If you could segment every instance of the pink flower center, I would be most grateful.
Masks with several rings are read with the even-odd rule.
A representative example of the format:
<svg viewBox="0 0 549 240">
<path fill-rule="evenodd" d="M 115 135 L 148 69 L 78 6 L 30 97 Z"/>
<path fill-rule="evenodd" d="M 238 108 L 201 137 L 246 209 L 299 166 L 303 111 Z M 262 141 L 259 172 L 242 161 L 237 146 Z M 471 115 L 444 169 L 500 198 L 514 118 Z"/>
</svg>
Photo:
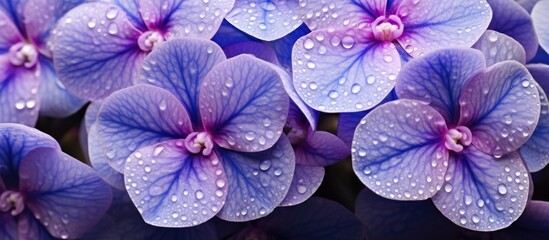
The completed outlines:
<svg viewBox="0 0 549 240">
<path fill-rule="evenodd" d="M 31 68 L 35 66 L 37 62 L 39 53 L 38 52 L 34 45 L 24 42 L 20 42 L 11 46 L 9 50 L 9 55 L 10 61 L 13 65 L 18 66 L 22 65 L 28 68 Z"/>
<path fill-rule="evenodd" d="M 385 16 L 381 16 L 376 19 L 372 24 L 372 29 L 375 39 L 383 42 L 388 41 L 392 41 L 398 38 L 402 35 L 404 28 L 404 24 L 403 26 L 401 19 L 395 15 L 391 15 L 387 17 Z"/>
<path fill-rule="evenodd" d="M 10 191 L 9 190 L 0 194 L 0 211 L 3 212 L 10 212 L 11 216 L 16 216 L 20 214 L 24 209 L 24 199 L 22 195 L 18 192 Z"/>
<path fill-rule="evenodd" d="M 164 42 L 166 40 L 165 39 L 162 34 L 156 31 L 148 31 L 143 33 L 142 33 L 138 39 L 138 44 L 139 46 L 142 51 L 149 52 L 153 50 L 156 45 L 157 45 Z"/>
<path fill-rule="evenodd" d="M 202 155 L 207 156 L 212 152 L 214 144 L 211 135 L 210 135 L 206 132 L 194 132 L 190 134 L 189 134 L 186 139 L 185 138 L 184 144 L 187 150 L 192 153 L 197 154 L 202 153 Z"/>
<path fill-rule="evenodd" d="M 448 131 L 445 136 L 445 140 L 444 144 L 446 148 L 455 152 L 460 152 L 463 150 L 465 146 L 469 146 L 472 142 L 472 134 L 469 128 L 462 126 L 458 126 L 458 127 L 448 130 Z"/>
</svg>

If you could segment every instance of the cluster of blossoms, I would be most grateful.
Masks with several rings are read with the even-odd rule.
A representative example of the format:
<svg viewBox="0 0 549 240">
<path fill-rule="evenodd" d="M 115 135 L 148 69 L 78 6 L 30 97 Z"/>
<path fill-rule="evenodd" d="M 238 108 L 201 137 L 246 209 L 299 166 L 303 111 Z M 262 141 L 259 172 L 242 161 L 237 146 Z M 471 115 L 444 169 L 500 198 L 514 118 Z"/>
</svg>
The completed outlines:
<svg viewBox="0 0 549 240">
<path fill-rule="evenodd" d="M 71 0 L 0 0 L 0 239 L 340 239 L 385 238 L 394 231 L 424 238 L 468 236 L 497 231 L 489 237 L 535 229 L 542 231 L 547 224 L 549 205 L 532 199 L 534 183 L 531 173 L 541 171 L 549 162 L 549 65 L 549 0 L 291 0 Z M 324 181 L 326 166 L 341 162 L 367 187 L 356 198 L 355 215 L 337 203 L 314 196 Z M 56 139 L 32 127 L 40 126 L 40 118 L 70 118 L 76 113 L 81 129 L 78 134 L 84 154 L 79 160 L 63 152 Z M 394 230 L 420 218 L 418 228 Z M 424 231 L 439 223 L 439 232 Z M 400 215 L 389 224 L 378 221 Z M 41 126 L 48 133 L 56 130 Z"/>
</svg>

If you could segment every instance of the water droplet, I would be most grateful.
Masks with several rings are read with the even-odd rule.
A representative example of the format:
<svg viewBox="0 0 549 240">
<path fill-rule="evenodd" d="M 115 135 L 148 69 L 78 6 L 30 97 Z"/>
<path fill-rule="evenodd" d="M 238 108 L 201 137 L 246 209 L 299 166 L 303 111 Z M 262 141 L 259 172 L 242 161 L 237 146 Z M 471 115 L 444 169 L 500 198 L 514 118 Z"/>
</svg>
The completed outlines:
<svg viewBox="0 0 549 240">
<path fill-rule="evenodd" d="M 145 172 L 149 173 L 150 171 L 151 173 L 151 167 L 149 166 L 145 166 L 144 168 Z"/>
<path fill-rule="evenodd" d="M 303 193 L 307 192 L 308 188 L 306 186 L 302 185 L 298 185 L 297 187 L 297 191 L 302 194 L 305 194 Z"/>
<path fill-rule="evenodd" d="M 96 25 L 96 18 L 93 18 L 92 16 L 88 22 L 88 24 L 87 24 L 90 29 L 93 29 Z"/>
<path fill-rule="evenodd" d="M 226 184 L 224 179 L 217 179 L 216 182 L 217 187 L 221 188 L 225 186 L 225 184 Z"/>
<path fill-rule="evenodd" d="M 471 204 L 473 200 L 471 196 L 469 195 L 465 195 L 465 203 L 466 205 L 470 205 Z"/>
<path fill-rule="evenodd" d="M 522 81 L 521 84 L 523 87 L 529 87 L 530 86 L 530 82 L 526 79 Z"/>
<path fill-rule="evenodd" d="M 165 148 L 161 145 L 156 146 L 153 150 L 153 156 L 159 156 L 164 149 Z"/>
<path fill-rule="evenodd" d="M 339 95 L 339 93 L 335 90 L 331 90 L 328 95 L 329 95 L 330 98 L 334 99 L 338 97 Z"/>
<path fill-rule="evenodd" d="M 488 38 L 491 42 L 496 42 L 498 39 L 498 35 L 497 33 L 492 31 L 492 32 L 489 33 Z"/>
<path fill-rule="evenodd" d="M 174 202 L 175 202 L 179 199 L 178 198 L 176 195 L 172 195 L 171 197 L 171 201 Z"/>
<path fill-rule="evenodd" d="M 303 45 L 305 49 L 312 49 L 314 47 L 314 43 L 313 40 L 312 40 L 308 38 L 308 40 L 307 38 L 304 42 L 304 45 Z"/>
<path fill-rule="evenodd" d="M 460 223 L 464 225 L 465 224 L 467 223 L 467 219 L 465 217 L 461 217 L 460 219 Z"/>
<path fill-rule="evenodd" d="M 108 32 L 113 35 L 117 33 L 118 33 L 118 25 L 115 23 L 111 23 L 108 28 Z"/>
<path fill-rule="evenodd" d="M 448 183 L 444 186 L 444 190 L 447 192 L 451 192 L 452 190 L 452 185 Z"/>
<path fill-rule="evenodd" d="M 247 132 L 245 135 L 245 139 L 249 141 L 251 141 L 255 139 L 255 133 L 253 132 Z"/>
<path fill-rule="evenodd" d="M 205 196 L 204 195 L 202 191 L 200 190 L 196 191 L 195 194 L 196 198 L 200 200 L 201 199 Z"/>
<path fill-rule="evenodd" d="M 317 86 L 316 82 L 312 82 L 310 83 L 309 84 L 309 88 L 312 90 L 316 90 L 318 88 L 318 84 Z"/>
<path fill-rule="evenodd" d="M 351 92 L 357 94 L 355 93 L 359 93 L 361 89 L 361 86 L 359 84 L 355 83 L 356 84 L 353 84 L 351 88 Z"/>
<path fill-rule="evenodd" d="M 372 75 L 371 75 L 367 77 L 367 82 L 368 84 L 372 84 L 375 83 L 376 79 L 376 77 Z"/>
<path fill-rule="evenodd" d="M 158 106 L 161 111 L 162 111 L 166 110 L 167 106 L 167 103 L 165 99 L 163 99 L 159 104 Z"/>
<path fill-rule="evenodd" d="M 506 194 L 507 192 L 507 187 L 503 184 L 499 184 L 498 187 L 498 192 L 501 194 Z"/>
<path fill-rule="evenodd" d="M 477 206 L 482 208 L 485 204 L 485 203 L 482 199 L 478 199 L 477 202 Z"/>
<path fill-rule="evenodd" d="M 341 41 L 343 47 L 347 49 L 349 49 L 353 47 L 355 43 L 354 39 L 350 36 L 346 36 L 342 39 L 342 43 Z"/>
<path fill-rule="evenodd" d="M 478 217 L 475 213 L 474 215 L 473 213 L 472 218 L 473 223 L 479 223 L 480 221 L 479 215 Z"/>
<path fill-rule="evenodd" d="M 25 109 L 24 108 L 25 106 L 25 102 L 23 101 L 19 101 L 15 103 L 15 108 L 19 110 Z"/>
<path fill-rule="evenodd" d="M 118 14 L 118 9 L 113 7 L 114 8 L 111 8 L 107 11 L 106 16 L 108 19 L 112 19 L 116 18 L 116 17 Z"/>
<path fill-rule="evenodd" d="M 272 165 L 271 161 L 267 160 L 263 160 L 260 164 L 260 166 L 259 166 L 261 170 L 266 171 L 272 166 Z"/>
</svg>

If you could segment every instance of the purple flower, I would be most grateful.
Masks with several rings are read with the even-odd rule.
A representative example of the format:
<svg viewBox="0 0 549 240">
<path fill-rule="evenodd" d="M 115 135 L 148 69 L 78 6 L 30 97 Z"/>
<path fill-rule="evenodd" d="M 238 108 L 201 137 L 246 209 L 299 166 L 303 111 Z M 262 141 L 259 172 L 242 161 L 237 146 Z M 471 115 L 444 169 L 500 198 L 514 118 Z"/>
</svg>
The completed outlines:
<svg viewBox="0 0 549 240">
<path fill-rule="evenodd" d="M 529 171 L 534 172 L 538 171 L 545 167 L 549 162 L 549 149 L 546 147 L 549 143 L 549 100 L 546 95 L 545 90 L 549 90 L 549 85 L 546 80 L 549 76 L 549 66 L 542 64 L 530 64 L 526 66 L 535 81 L 534 83 L 538 91 L 540 97 L 541 109 L 541 113 L 539 121 L 534 132 L 530 138 L 520 149 L 520 153 Z M 526 54 L 524 49 L 520 43 L 508 36 L 492 30 L 487 30 L 473 47 L 481 50 L 485 57 L 487 67 L 506 60 L 514 60 L 523 64 L 526 62 Z"/>
<path fill-rule="evenodd" d="M 305 22 L 313 32 L 299 39 L 294 46 L 292 54 L 294 84 L 299 94 L 311 107 L 323 112 L 356 112 L 370 109 L 382 101 L 394 87 L 396 78 L 401 67 L 401 56 L 405 60 L 411 56 L 416 57 L 434 50 L 447 47 L 469 47 L 476 41 L 487 27 L 492 17 L 492 12 L 486 1 L 469 0 L 461 1 L 397 0 L 393 1 L 381 0 L 370 1 L 360 0 L 328 1 L 310 1 L 304 0 L 300 2 L 305 18 Z"/>
<path fill-rule="evenodd" d="M 76 238 L 84 233 L 96 223 L 108 209 L 111 201 L 111 193 L 110 188 L 97 174 L 93 169 L 62 152 L 56 141 L 49 136 L 36 130 L 17 124 L 0 124 L 0 175 L 0 239 L 25 239 Z"/>
<path fill-rule="evenodd" d="M 103 151 L 100 158 L 104 156 L 115 170 L 124 173 L 125 185 L 131 198 L 146 222 L 155 226 L 184 227 L 200 224 L 215 216 L 231 221 L 246 221 L 267 215 L 283 200 L 290 186 L 295 166 L 295 159 L 289 140 L 281 134 L 287 117 L 289 101 L 278 75 L 268 64 L 249 55 L 243 55 L 227 60 L 221 49 L 210 40 L 190 39 L 172 39 L 159 46 L 144 61 L 140 79 L 142 84 L 118 91 L 107 98 L 101 107 L 95 124 L 97 137 L 88 141 L 98 141 Z"/>
<path fill-rule="evenodd" d="M 352 154 L 354 170 L 364 184 L 382 197 L 398 200 L 421 200 L 431 198 L 439 210 L 449 219 L 462 227 L 479 231 L 492 231 L 506 227 L 518 218 L 523 211 L 527 202 L 530 181 L 528 172 L 517 150 L 530 138 L 537 124 L 540 113 L 540 100 L 535 82 L 524 66 L 515 61 L 504 61 L 487 68 L 484 57 L 480 51 L 468 49 L 450 49 L 437 51 L 411 61 L 402 68 L 395 89 L 400 99 L 383 105 L 370 112 L 361 122 L 354 135 Z"/>
<path fill-rule="evenodd" d="M 533 23 L 536 31 L 540 46 L 547 52 L 549 52 L 549 18 L 548 14 L 549 8 L 549 1 L 542 0 L 537 3 L 532 10 Z M 529 36 L 532 37 L 532 35 Z"/>
<path fill-rule="evenodd" d="M 190 37 L 211 38 L 217 30 L 224 16 L 233 6 L 235 0 L 174 0 L 160 1 L 149 0 L 117 1 L 97 2 L 84 4 L 67 13 L 56 29 L 56 40 L 54 48 L 55 67 L 58 71 L 61 80 L 70 91 L 83 98 L 93 100 L 105 98 L 112 92 L 125 87 L 131 86 L 138 77 L 138 71 L 146 55 L 157 45 L 169 39 L 176 37 Z"/>
<path fill-rule="evenodd" d="M 302 21 L 298 1 L 276 0 L 242 0 L 240 1 L 236 1 L 234 7 L 226 16 L 227 21 L 240 30 L 256 38 L 267 41 L 272 41 L 283 37 L 298 28 L 302 23 Z"/>
<path fill-rule="evenodd" d="M 12 122 L 34 126 L 39 114 L 55 117 L 65 117 L 77 111 L 85 102 L 69 93 L 59 81 L 53 67 L 52 54 L 50 49 L 51 39 L 51 30 L 61 16 L 67 11 L 83 1 L 47 1 L 43 0 L 21 1 L 6 0 L 0 2 L 0 104 L 0 122 Z"/>
</svg>

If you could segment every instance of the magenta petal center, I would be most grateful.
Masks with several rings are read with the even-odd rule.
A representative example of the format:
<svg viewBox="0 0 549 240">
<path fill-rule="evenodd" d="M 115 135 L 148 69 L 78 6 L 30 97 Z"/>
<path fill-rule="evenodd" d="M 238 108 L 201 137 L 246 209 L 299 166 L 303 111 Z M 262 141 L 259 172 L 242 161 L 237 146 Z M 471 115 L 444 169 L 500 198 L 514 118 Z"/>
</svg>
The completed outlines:
<svg viewBox="0 0 549 240">
<path fill-rule="evenodd" d="M 455 152 L 460 152 L 463 150 L 465 146 L 469 146 L 472 142 L 472 134 L 469 128 L 468 128 L 464 126 L 458 126 L 458 127 L 450 129 L 448 131 L 445 136 L 445 140 L 444 144 L 446 148 Z"/>
<path fill-rule="evenodd" d="M 8 191 L 3 192 L 0 196 L 0 211 L 3 212 L 10 212 L 12 216 L 16 216 L 20 214 L 24 209 L 24 199 L 22 195 L 18 192 L 8 190 Z"/>
<path fill-rule="evenodd" d="M 159 32 L 155 31 L 148 31 L 141 34 L 138 39 L 138 45 L 141 50 L 147 52 L 149 52 L 153 50 L 155 46 L 159 44 L 164 42 L 165 40 L 164 36 Z"/>
<path fill-rule="evenodd" d="M 202 155 L 206 156 L 210 155 L 213 149 L 214 144 L 211 135 L 206 132 L 194 132 L 187 136 L 187 137 L 184 142 L 184 144 L 187 150 L 192 153 L 197 154 L 202 153 Z"/>
<path fill-rule="evenodd" d="M 28 68 L 32 68 L 36 65 L 38 58 L 38 52 L 35 46 L 29 43 L 23 42 L 19 42 L 19 43 L 12 45 L 9 50 L 9 58 L 11 63 L 16 66 L 20 66 L 22 65 Z"/>
<path fill-rule="evenodd" d="M 398 38 L 402 35 L 404 29 L 404 25 L 399 17 L 395 15 L 391 15 L 387 17 L 385 16 L 381 16 L 376 19 L 372 24 L 372 29 L 374 36 L 376 40 L 384 42 L 388 41 L 392 41 Z"/>
</svg>

